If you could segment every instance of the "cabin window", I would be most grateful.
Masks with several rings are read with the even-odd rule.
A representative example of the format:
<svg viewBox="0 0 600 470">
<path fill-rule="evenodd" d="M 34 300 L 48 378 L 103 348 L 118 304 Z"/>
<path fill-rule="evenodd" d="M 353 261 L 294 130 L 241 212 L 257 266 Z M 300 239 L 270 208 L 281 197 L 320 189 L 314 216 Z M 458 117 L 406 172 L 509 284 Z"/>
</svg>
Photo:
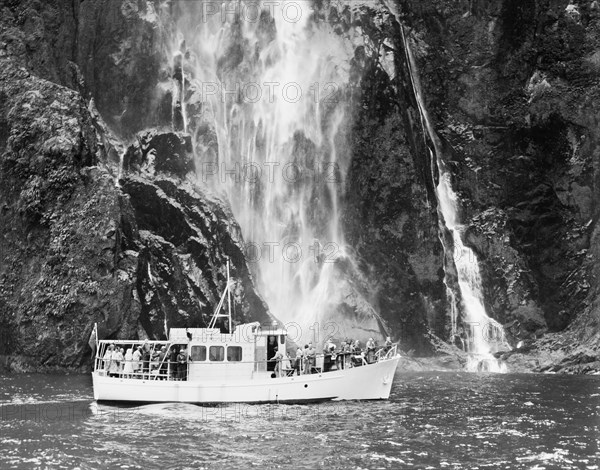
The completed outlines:
<svg viewBox="0 0 600 470">
<path fill-rule="evenodd" d="M 194 361 L 206 361 L 206 346 L 192 346 L 191 349 L 191 360 Z"/>
<path fill-rule="evenodd" d="M 227 361 L 232 362 L 240 362 L 242 359 L 242 347 L 236 346 L 229 346 L 227 349 Z"/>
<path fill-rule="evenodd" d="M 285 339 L 286 339 L 285 335 L 280 335 L 280 340 L 279 344 L 281 345 L 285 344 Z"/>
<path fill-rule="evenodd" d="M 223 361 L 224 359 L 224 347 L 222 346 L 210 346 L 209 353 L 209 360 L 212 361 Z"/>
</svg>

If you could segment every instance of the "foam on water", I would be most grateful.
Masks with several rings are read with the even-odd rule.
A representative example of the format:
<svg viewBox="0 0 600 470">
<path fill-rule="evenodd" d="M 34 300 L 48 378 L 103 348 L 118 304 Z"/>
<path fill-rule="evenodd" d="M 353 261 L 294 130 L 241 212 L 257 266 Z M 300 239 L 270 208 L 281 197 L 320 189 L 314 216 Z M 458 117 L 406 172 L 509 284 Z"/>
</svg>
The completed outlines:
<svg viewBox="0 0 600 470">
<path fill-rule="evenodd" d="M 208 407 L 174 403 L 126 407 L 95 404 L 88 377 L 60 377 L 44 375 L 0 378 L 5 394 L 22 394 L 25 387 L 39 402 L 53 402 L 50 407 L 34 407 L 26 403 L 19 405 L 0 405 L 0 469 L 48 468 L 221 468 L 245 470 L 252 467 L 294 469 L 299 467 L 343 470 L 349 468 L 442 468 L 465 469 L 476 468 L 528 470 L 532 468 L 593 469 L 600 458 L 597 441 L 600 425 L 596 415 L 600 405 L 597 395 L 599 378 L 581 376 L 506 374 L 424 373 L 398 373 L 388 401 L 327 403 L 319 405 L 231 405 Z M 56 400 L 56 393 L 70 388 L 77 402 Z M 96 412 L 82 412 L 82 404 Z"/>
</svg>

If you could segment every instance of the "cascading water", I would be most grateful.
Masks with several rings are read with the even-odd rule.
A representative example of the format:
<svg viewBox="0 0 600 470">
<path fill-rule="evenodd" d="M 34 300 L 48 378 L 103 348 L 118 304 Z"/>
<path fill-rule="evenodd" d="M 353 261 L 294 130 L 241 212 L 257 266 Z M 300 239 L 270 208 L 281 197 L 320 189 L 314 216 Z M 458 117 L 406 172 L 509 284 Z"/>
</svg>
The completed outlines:
<svg viewBox="0 0 600 470">
<path fill-rule="evenodd" d="M 279 1 L 275 2 L 191 2 L 183 0 L 173 3 L 171 15 L 177 20 L 170 44 L 173 98 L 173 125 L 192 134 L 196 149 L 198 178 L 226 194 L 247 243 L 247 259 L 257 264 L 258 285 L 273 314 L 285 323 L 297 322 L 303 332 L 297 340 L 311 339 L 311 324 L 324 320 L 335 296 L 336 270 L 333 261 L 348 257 L 344 252 L 344 239 L 340 222 L 340 203 L 347 163 L 343 149 L 343 130 L 346 123 L 346 104 L 343 97 L 349 78 L 349 65 L 353 52 L 352 44 L 333 32 L 327 23 L 315 21 L 310 2 Z"/>
<path fill-rule="evenodd" d="M 491 352 L 499 347 L 508 347 L 502 326 L 486 314 L 483 299 L 479 264 L 476 254 L 462 242 L 462 233 L 465 227 L 460 223 L 458 198 L 451 185 L 451 177 L 447 169 L 440 139 L 431 122 L 423 97 L 415 59 L 406 37 L 401 19 L 394 6 L 386 2 L 389 9 L 395 16 L 400 26 L 407 64 L 422 123 L 423 131 L 429 138 L 433 148 L 430 147 L 431 157 L 436 164 L 438 179 L 436 190 L 439 212 L 447 230 L 452 234 L 454 259 L 457 272 L 460 295 L 465 316 L 462 323 L 466 325 L 466 340 L 465 349 L 470 354 L 466 369 L 474 371 L 506 372 L 506 365 L 495 359 Z M 453 334 L 456 329 L 457 320 L 456 295 L 448 288 L 452 311 L 452 322 Z M 445 251 L 448 248 L 443 243 Z"/>
</svg>

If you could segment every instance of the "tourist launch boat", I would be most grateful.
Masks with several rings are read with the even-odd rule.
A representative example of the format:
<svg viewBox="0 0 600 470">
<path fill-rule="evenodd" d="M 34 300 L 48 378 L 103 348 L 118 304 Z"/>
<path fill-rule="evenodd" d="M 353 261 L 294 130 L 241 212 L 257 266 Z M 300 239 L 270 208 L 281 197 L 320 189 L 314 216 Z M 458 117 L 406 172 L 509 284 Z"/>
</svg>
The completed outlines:
<svg viewBox="0 0 600 470">
<path fill-rule="evenodd" d="M 308 354 L 296 362 L 295 345 L 292 359 L 276 351 L 285 351 L 289 345 L 287 330 L 274 326 L 264 328 L 258 323 L 242 324 L 231 330 L 231 312 L 219 314 L 232 284 L 228 281 L 227 286 L 208 328 L 171 328 L 168 341 L 112 340 L 96 341 L 96 353 L 92 375 L 93 379 L 94 398 L 99 401 L 146 402 L 180 402 L 204 404 L 237 402 L 252 403 L 295 403 L 339 400 L 388 399 L 399 358 L 395 345 L 356 354 L 351 352 L 315 354 Z M 228 317 L 230 333 L 223 333 L 215 327 L 217 318 Z M 120 348 L 140 351 L 141 357 L 115 352 Z"/>
</svg>

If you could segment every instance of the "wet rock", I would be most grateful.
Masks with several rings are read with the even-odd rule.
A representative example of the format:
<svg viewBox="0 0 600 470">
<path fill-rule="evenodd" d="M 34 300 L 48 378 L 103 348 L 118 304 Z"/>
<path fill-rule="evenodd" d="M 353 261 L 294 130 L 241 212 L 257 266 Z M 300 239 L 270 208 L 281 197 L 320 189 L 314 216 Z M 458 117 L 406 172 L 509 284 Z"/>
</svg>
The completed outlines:
<svg viewBox="0 0 600 470">
<path fill-rule="evenodd" d="M 164 337 L 163 324 L 166 317 L 170 326 L 204 326 L 224 288 L 226 259 L 232 260 L 234 321 L 270 320 L 266 306 L 256 292 L 242 252 L 240 231 L 227 205 L 210 194 L 182 182 L 194 169 L 189 135 L 151 131 L 141 134 L 131 153 L 134 157 L 124 176 L 123 189 L 117 185 L 119 140 L 109 130 L 91 102 L 87 103 L 77 91 L 38 77 L 23 67 L 23 57 L 13 57 L 22 42 L 0 57 L 0 116 L 2 153 L 0 157 L 0 350 L 0 364 L 16 371 L 88 368 L 90 361 L 88 341 L 94 323 L 98 323 L 100 338 Z M 3 41 L 7 31 L 0 30 Z"/>
<path fill-rule="evenodd" d="M 140 175 L 129 174 L 120 181 L 121 188 L 127 195 L 135 214 L 135 219 L 140 232 L 137 278 L 137 291 L 142 307 L 141 322 L 149 336 L 159 337 L 163 335 L 165 318 L 170 327 L 200 327 L 208 325 L 225 285 L 227 260 L 231 261 L 231 276 L 236 282 L 233 289 L 234 317 L 235 322 L 260 321 L 268 323 L 272 321 L 265 303 L 257 294 L 243 251 L 243 242 L 240 229 L 226 204 L 197 187 L 171 178 L 161 177 L 150 179 L 142 171 Z"/>
<path fill-rule="evenodd" d="M 163 132 L 156 130 L 146 130 L 137 134 L 135 143 L 128 148 L 123 160 L 123 170 L 141 173 L 151 178 L 160 173 L 185 179 L 187 175 L 195 170 L 191 139 L 187 134 L 171 132 Z"/>
<path fill-rule="evenodd" d="M 8 356 L 7 362 L 11 368 L 30 368 L 77 367 L 90 359 L 87 341 L 94 322 L 102 322 L 101 332 L 105 335 L 116 333 L 129 334 L 135 329 L 138 308 L 132 298 L 133 279 L 123 276 L 118 282 L 114 275 L 119 261 L 124 257 L 120 241 L 120 216 L 121 200 L 110 173 L 98 166 L 96 134 L 85 103 L 76 92 L 26 73 L 9 59 L 3 59 L 0 68 L 0 92 L 6 99 L 3 120 L 8 124 L 6 149 L 0 160 L 0 229 L 3 242 L 0 257 L 0 322 L 3 326 L 0 354 Z"/>
<path fill-rule="evenodd" d="M 85 86 L 94 98 L 99 111 L 112 129 L 122 136 L 130 136 L 142 129 L 156 124 L 155 102 L 157 98 L 161 57 L 159 48 L 161 29 L 159 25 L 159 6 L 156 2 L 141 0 L 125 0 L 121 2 L 115 2 L 111 0 L 84 0 L 79 2 L 78 15 L 76 61 L 85 80 Z"/>
</svg>

